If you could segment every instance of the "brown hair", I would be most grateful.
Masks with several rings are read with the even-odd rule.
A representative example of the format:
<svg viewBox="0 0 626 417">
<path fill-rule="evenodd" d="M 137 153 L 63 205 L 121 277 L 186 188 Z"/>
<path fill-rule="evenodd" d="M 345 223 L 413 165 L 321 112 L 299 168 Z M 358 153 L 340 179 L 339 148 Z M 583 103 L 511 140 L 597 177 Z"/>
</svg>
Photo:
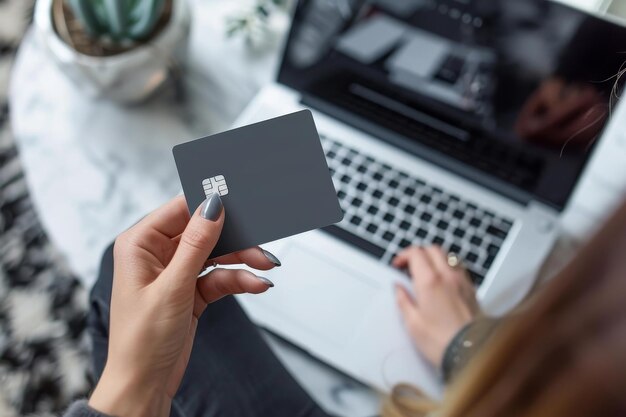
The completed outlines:
<svg viewBox="0 0 626 417">
<path fill-rule="evenodd" d="M 436 411 L 436 417 L 538 417 L 615 416 L 626 415 L 626 204 L 624 204 L 604 227 L 578 254 L 569 265 L 531 300 L 524 310 L 511 316 L 503 325 L 501 329 L 448 390 L 444 401 Z M 413 395 L 408 394 L 408 387 L 398 387 L 384 406 L 383 415 L 387 417 L 401 416 L 406 417 L 420 416 L 435 409 L 432 402 L 427 402 L 413 391 Z"/>
</svg>

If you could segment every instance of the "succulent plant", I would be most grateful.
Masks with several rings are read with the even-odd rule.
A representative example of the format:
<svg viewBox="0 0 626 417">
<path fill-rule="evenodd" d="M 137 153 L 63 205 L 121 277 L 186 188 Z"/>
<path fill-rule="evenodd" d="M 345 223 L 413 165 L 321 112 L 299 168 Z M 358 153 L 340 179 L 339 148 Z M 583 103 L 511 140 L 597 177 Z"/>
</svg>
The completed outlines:
<svg viewBox="0 0 626 417">
<path fill-rule="evenodd" d="M 116 42 L 143 40 L 151 34 L 163 11 L 165 0 L 66 0 L 71 8 L 77 19 L 79 19 L 87 33 L 93 37 L 107 37 Z"/>
</svg>

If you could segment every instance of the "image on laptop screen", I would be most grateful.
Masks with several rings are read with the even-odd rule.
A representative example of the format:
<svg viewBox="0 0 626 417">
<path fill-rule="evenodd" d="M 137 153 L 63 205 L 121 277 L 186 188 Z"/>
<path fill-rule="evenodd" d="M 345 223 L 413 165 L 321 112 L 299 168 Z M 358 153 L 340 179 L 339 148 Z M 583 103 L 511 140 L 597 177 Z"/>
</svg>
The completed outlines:
<svg viewBox="0 0 626 417">
<path fill-rule="evenodd" d="M 443 156 L 451 165 L 468 169 L 531 198 L 539 200 L 559 209 L 563 208 L 593 148 L 609 118 L 616 99 L 616 76 L 626 61 L 626 28 L 555 2 L 540 0 L 375 0 L 301 0 L 298 4 L 278 80 L 301 92 L 303 96 L 325 104 L 333 115 L 351 114 L 349 122 L 357 120 L 376 125 L 410 140 L 419 147 Z"/>
</svg>

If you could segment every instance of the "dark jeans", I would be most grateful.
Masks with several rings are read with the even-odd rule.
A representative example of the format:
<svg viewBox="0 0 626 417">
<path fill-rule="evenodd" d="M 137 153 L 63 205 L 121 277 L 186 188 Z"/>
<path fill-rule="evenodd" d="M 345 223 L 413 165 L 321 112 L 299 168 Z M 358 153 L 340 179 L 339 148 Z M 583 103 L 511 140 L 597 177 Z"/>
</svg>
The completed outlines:
<svg viewBox="0 0 626 417">
<path fill-rule="evenodd" d="M 276 417 L 328 417 L 290 375 L 266 344 L 256 327 L 251 322 L 233 297 L 227 297 L 208 306 L 200 320 L 189 364 L 180 388 L 173 401 L 171 415 L 179 417 L 201 416 L 205 417 L 226 416 L 249 417 L 269 416 Z M 97 379 L 101 375 L 107 356 L 110 299 L 111 295 L 113 266 L 112 251 L 110 247 L 104 255 L 99 277 L 91 293 L 91 303 L 89 317 L 89 331 L 93 341 L 93 364 Z"/>
</svg>

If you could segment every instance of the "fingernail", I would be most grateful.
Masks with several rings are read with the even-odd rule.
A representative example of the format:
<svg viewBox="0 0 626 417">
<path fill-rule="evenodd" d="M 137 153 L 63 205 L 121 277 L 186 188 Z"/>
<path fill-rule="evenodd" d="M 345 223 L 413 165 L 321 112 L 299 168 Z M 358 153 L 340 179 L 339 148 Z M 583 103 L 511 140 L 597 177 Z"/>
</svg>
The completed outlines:
<svg viewBox="0 0 626 417">
<path fill-rule="evenodd" d="M 258 281 L 259 280 L 269 287 L 274 287 L 274 283 L 270 280 L 264 277 L 258 276 L 257 277 Z"/>
<path fill-rule="evenodd" d="M 261 249 L 262 252 L 265 257 L 276 266 L 279 267 L 282 265 L 280 261 L 275 255 L 268 251 L 264 249 Z"/>
<path fill-rule="evenodd" d="M 218 193 L 211 193 L 203 203 L 200 215 L 205 219 L 212 221 L 218 220 L 220 216 L 223 209 L 223 205 L 220 197 Z"/>
</svg>

